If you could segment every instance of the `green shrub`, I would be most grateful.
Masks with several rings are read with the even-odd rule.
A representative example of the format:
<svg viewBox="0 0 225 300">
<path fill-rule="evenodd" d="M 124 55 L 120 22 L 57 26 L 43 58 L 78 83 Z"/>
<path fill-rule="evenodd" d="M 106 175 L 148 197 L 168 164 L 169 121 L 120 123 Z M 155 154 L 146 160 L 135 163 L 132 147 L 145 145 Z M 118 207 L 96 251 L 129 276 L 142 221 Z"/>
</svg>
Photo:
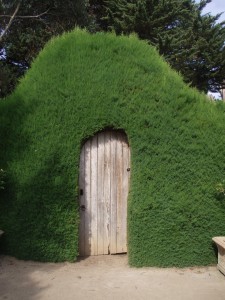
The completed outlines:
<svg viewBox="0 0 225 300">
<path fill-rule="evenodd" d="M 218 201 L 215 191 L 215 184 L 224 178 L 225 162 L 225 132 L 224 104 L 211 102 L 204 96 L 186 86 L 179 75 L 170 69 L 158 54 L 155 49 L 133 36 L 127 37 L 117 37 L 112 34 L 101 34 L 91 35 L 81 30 L 77 30 L 51 41 L 40 54 L 14 93 L 0 104 L 0 164 L 7 172 L 7 187 L 0 199 L 0 228 L 4 229 L 5 234 L 2 244 L 2 252 L 21 258 L 46 261 L 75 260 L 78 254 L 78 226 L 79 222 L 78 201 L 78 187 L 79 157 L 82 143 L 87 138 L 107 127 L 125 130 L 131 147 L 131 180 L 128 204 L 128 252 L 130 264 L 136 266 L 180 266 L 205 265 L 217 262 L 211 238 L 225 233 L 225 211 L 224 202 Z"/>
<path fill-rule="evenodd" d="M 3 190 L 5 187 L 5 173 L 3 169 L 0 169 L 0 190 Z"/>
<path fill-rule="evenodd" d="M 224 200 L 225 198 L 225 180 L 222 180 L 222 181 L 216 184 L 216 190 L 218 199 Z"/>
</svg>

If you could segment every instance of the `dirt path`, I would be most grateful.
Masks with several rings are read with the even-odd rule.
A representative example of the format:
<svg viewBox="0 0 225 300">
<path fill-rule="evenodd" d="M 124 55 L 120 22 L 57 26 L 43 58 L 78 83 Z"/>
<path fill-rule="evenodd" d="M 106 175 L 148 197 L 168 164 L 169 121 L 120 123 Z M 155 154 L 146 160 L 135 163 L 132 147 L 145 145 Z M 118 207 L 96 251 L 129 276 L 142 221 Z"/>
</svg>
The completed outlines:
<svg viewBox="0 0 225 300">
<path fill-rule="evenodd" d="M 158 299 L 169 300 L 225 300 L 225 277 L 214 267 L 201 268 L 173 269 L 142 268 L 138 269 L 128 267 L 126 256 L 108 256 L 90 257 L 75 263 L 60 263 L 56 264 L 50 263 L 41 263 L 20 261 L 10 257 L 0 256 L 0 299 L 9 300 L 35 300 L 39 299 L 58 300 L 71 300 L 89 299 L 93 300 L 110 299 L 120 300 L 124 299 L 129 300 L 149 299 L 154 300 Z"/>
</svg>

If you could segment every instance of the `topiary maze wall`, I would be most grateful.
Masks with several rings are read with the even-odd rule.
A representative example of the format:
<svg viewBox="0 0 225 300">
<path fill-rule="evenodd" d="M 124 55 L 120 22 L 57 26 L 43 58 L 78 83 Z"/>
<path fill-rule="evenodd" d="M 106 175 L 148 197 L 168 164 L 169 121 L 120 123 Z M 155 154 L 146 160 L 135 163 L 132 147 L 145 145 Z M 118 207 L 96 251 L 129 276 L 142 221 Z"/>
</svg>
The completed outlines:
<svg viewBox="0 0 225 300">
<path fill-rule="evenodd" d="M 6 232 L 1 241 L 1 251 L 19 258 L 46 261 L 75 260 L 78 254 L 78 227 L 79 223 L 78 194 L 79 157 L 82 144 L 85 140 L 106 127 L 125 130 L 131 149 L 131 180 L 128 204 L 128 252 L 130 264 L 136 266 L 177 266 L 206 265 L 216 262 L 216 253 L 211 241 L 211 237 L 225 234 L 225 205 L 223 200 L 216 199 L 215 185 L 223 179 L 225 174 L 225 128 L 224 105 L 212 103 L 196 91 L 186 86 L 178 74 L 171 70 L 153 48 L 134 37 L 117 37 L 112 34 L 101 34 L 91 35 L 79 29 L 51 41 L 40 54 L 14 93 L 0 103 L 0 167 L 6 170 L 7 181 L 5 190 L 1 191 L 0 208 L 0 228 Z"/>
</svg>

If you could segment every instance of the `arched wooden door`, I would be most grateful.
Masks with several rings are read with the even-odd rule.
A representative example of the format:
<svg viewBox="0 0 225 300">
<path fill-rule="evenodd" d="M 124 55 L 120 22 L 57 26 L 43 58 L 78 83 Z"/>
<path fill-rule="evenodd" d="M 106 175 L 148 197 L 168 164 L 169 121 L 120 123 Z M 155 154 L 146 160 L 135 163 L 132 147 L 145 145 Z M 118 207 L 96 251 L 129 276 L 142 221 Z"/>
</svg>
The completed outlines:
<svg viewBox="0 0 225 300">
<path fill-rule="evenodd" d="M 127 200 L 129 187 L 130 167 L 130 151 L 126 136 L 124 132 L 111 130 L 98 133 L 94 137 L 89 139 L 84 145 L 81 151 L 80 162 L 79 189 L 80 187 L 80 217 L 79 240 L 79 254 L 82 256 L 108 254 L 127 253 Z"/>
</svg>

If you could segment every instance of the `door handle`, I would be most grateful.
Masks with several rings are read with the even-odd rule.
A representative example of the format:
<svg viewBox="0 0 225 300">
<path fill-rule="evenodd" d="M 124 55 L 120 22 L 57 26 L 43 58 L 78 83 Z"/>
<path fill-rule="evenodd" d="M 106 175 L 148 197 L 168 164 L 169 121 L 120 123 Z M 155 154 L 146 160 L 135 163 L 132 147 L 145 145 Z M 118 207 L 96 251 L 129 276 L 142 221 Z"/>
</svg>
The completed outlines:
<svg viewBox="0 0 225 300">
<path fill-rule="evenodd" d="M 81 211 L 85 211 L 86 209 L 85 205 L 80 205 L 80 209 Z"/>
</svg>

